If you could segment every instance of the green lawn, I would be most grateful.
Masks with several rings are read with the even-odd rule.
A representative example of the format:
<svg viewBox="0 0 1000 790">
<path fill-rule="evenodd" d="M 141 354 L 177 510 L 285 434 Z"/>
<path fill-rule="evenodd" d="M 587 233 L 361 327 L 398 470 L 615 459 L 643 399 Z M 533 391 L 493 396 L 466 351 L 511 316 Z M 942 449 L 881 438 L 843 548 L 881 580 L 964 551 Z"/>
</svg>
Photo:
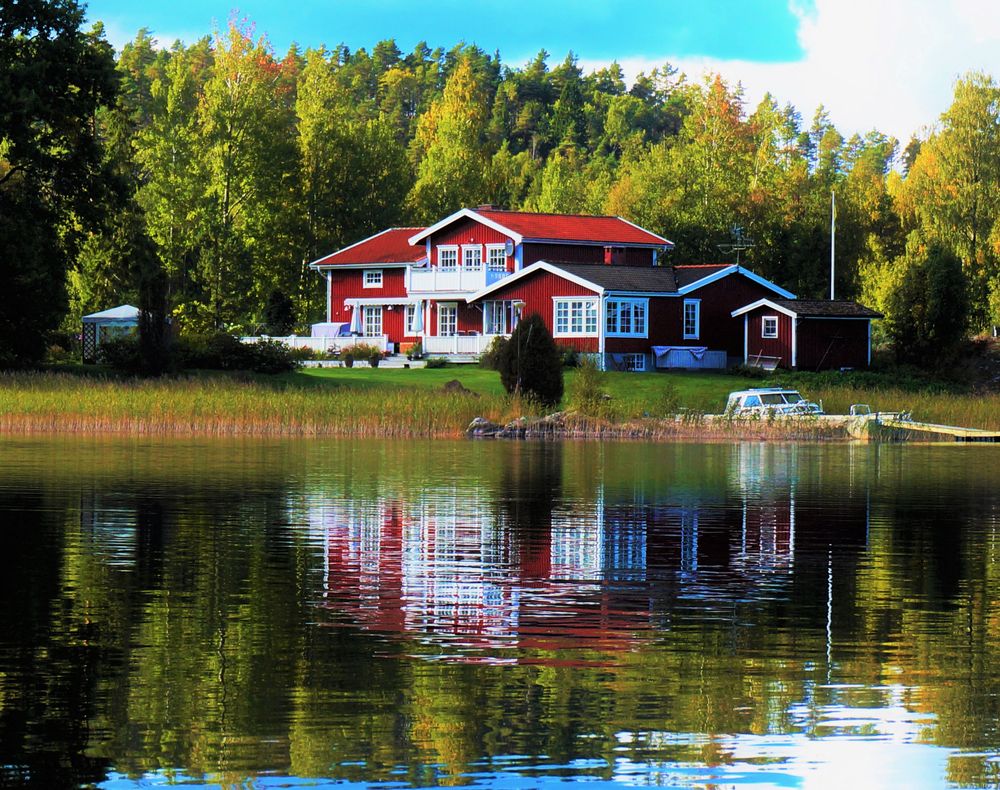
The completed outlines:
<svg viewBox="0 0 1000 790">
<path fill-rule="evenodd" d="M 712 372 L 634 373 L 606 372 L 604 380 L 608 393 L 631 413 L 641 414 L 655 404 L 668 382 L 676 388 L 683 408 L 712 413 L 721 410 L 730 391 L 758 385 L 744 377 Z M 440 389 L 447 381 L 456 380 L 473 392 L 494 395 L 504 394 L 498 373 L 471 365 L 455 365 L 444 369 L 357 368 L 310 368 L 282 376 L 283 380 L 308 386 L 333 386 L 365 389 L 375 387 Z M 566 392 L 570 390 L 575 371 L 569 368 L 565 372 Z"/>
</svg>

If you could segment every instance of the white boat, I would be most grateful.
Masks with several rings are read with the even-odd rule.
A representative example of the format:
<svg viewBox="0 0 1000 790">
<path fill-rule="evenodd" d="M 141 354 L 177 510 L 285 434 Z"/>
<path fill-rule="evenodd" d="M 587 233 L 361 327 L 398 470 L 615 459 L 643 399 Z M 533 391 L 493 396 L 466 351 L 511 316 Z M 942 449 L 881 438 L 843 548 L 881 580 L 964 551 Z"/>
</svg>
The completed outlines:
<svg viewBox="0 0 1000 790">
<path fill-rule="evenodd" d="M 724 415 L 737 417 L 803 415 L 824 415 L 822 404 L 808 401 L 796 390 L 784 388 L 754 388 L 730 393 Z"/>
</svg>

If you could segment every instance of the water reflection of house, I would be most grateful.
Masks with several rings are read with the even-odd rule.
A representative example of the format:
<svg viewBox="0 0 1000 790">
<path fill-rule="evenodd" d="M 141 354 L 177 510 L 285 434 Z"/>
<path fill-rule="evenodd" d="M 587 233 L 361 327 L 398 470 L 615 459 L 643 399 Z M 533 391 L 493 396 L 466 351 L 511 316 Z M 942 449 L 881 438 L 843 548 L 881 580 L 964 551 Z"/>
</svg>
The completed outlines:
<svg viewBox="0 0 1000 790">
<path fill-rule="evenodd" d="M 552 639 L 605 644 L 648 626 L 648 600 L 634 604 L 635 589 L 609 588 L 603 583 L 609 580 L 642 580 L 645 570 L 645 525 L 619 516 L 595 518 L 595 509 L 555 513 L 546 541 L 532 540 L 516 551 L 519 542 L 510 530 L 498 528 L 483 503 L 468 499 L 467 492 L 452 499 L 437 497 L 406 506 L 394 501 L 366 505 L 339 503 L 312 509 L 313 528 L 322 532 L 325 548 L 324 602 L 335 614 L 371 631 L 433 636 L 473 648 L 491 645 L 552 646 Z"/>
<path fill-rule="evenodd" d="M 491 530 L 475 513 L 460 511 L 456 501 L 438 498 L 432 503 L 419 503 L 412 508 L 395 501 L 355 504 L 330 504 L 313 511 L 314 528 L 320 526 L 325 543 L 325 597 L 334 609 L 349 615 L 366 629 L 387 632 L 414 631 L 445 631 L 453 635 L 510 636 L 517 623 L 516 588 L 505 582 L 509 574 L 502 547 L 493 542 Z"/>
<path fill-rule="evenodd" d="M 424 495 L 412 501 L 336 501 L 312 510 L 312 519 L 325 544 L 326 567 L 324 596 L 336 619 L 385 633 L 400 633 L 472 647 L 500 644 L 519 647 L 610 646 L 621 644 L 658 625 L 679 599 L 710 607 L 721 601 L 770 599 L 791 584 L 802 545 L 798 463 L 794 449 L 749 445 L 734 449 L 730 482 L 715 494 L 676 488 L 609 502 L 600 487 L 591 501 L 560 501 L 528 520 L 510 520 L 497 510 L 487 493 L 476 489 Z M 866 498 L 851 496 L 844 506 L 845 532 L 864 534 Z M 805 551 L 824 550 L 830 537 L 812 511 L 813 529 L 806 532 Z"/>
<path fill-rule="evenodd" d="M 120 500 L 90 490 L 81 496 L 80 509 L 80 524 L 87 554 L 100 559 L 106 565 L 119 568 L 130 568 L 136 564 L 138 549 L 138 518 L 136 508 L 131 506 L 124 506 Z"/>
</svg>

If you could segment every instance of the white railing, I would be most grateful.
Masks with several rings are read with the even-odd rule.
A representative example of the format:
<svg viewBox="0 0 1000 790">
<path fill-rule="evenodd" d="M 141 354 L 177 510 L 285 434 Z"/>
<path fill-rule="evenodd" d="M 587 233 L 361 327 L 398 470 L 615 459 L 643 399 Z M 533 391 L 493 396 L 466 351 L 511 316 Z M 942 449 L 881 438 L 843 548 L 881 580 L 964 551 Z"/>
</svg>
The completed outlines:
<svg viewBox="0 0 1000 790">
<path fill-rule="evenodd" d="M 433 293 L 474 292 L 482 289 L 506 277 L 509 273 L 505 271 L 496 271 L 483 268 L 477 270 L 460 267 L 449 270 L 442 270 L 438 267 L 433 266 L 425 269 L 417 269 L 409 268 L 406 283 L 407 293 L 422 292 Z"/>
<path fill-rule="evenodd" d="M 422 338 L 422 346 L 425 354 L 464 354 L 477 355 L 483 353 L 497 335 L 456 335 L 452 336 L 430 336 Z"/>
<path fill-rule="evenodd" d="M 383 335 L 370 337 L 358 336 L 339 337 L 303 337 L 302 336 L 263 336 L 241 337 L 240 340 L 245 343 L 253 343 L 262 340 L 273 340 L 284 344 L 292 348 L 308 348 L 314 351 L 333 353 L 358 345 L 372 345 L 385 350 L 390 350 L 388 337 Z"/>
</svg>

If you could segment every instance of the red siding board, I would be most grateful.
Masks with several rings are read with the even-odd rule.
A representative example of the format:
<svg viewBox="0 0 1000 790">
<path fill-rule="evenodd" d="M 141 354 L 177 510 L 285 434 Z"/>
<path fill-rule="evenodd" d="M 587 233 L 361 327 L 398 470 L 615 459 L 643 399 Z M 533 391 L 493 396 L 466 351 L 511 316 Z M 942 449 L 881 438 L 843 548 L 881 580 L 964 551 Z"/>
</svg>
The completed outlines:
<svg viewBox="0 0 1000 790">
<path fill-rule="evenodd" d="M 524 243 L 523 266 L 525 267 L 540 260 L 551 262 L 580 263 L 606 263 L 605 247 L 601 245 L 566 244 Z M 612 259 L 613 265 L 634 266 L 644 266 L 651 267 L 653 263 L 653 250 L 646 248 L 626 248 L 616 247 Z"/>
<path fill-rule="evenodd" d="M 573 263 L 604 263 L 604 246 L 595 245 L 552 244 L 524 243 L 523 248 L 522 264 L 524 268 L 538 261 Z"/>
<path fill-rule="evenodd" d="M 553 297 L 596 296 L 595 292 L 580 285 L 548 272 L 543 271 L 533 274 L 495 292 L 484 301 L 520 300 L 526 303 L 522 314 L 526 316 L 535 313 L 539 313 L 550 332 L 554 332 Z M 557 343 L 562 346 L 574 348 L 581 351 L 598 351 L 598 337 L 586 338 L 557 338 Z"/>
<path fill-rule="evenodd" d="M 747 357 L 752 358 L 759 355 L 779 358 L 779 366 L 789 369 L 792 365 L 792 320 L 789 316 L 766 307 L 762 307 L 748 314 L 747 326 Z M 762 338 L 763 316 L 778 316 L 778 338 Z M 744 321 L 742 316 L 735 320 Z"/>
<path fill-rule="evenodd" d="M 775 298 L 775 292 L 736 272 L 696 290 L 683 298 L 701 299 L 700 336 L 698 340 L 683 340 L 685 345 L 702 345 L 714 350 L 724 350 L 731 356 L 743 358 L 743 316 L 733 318 L 731 312 L 763 298 Z M 680 333 L 680 319 L 678 315 L 678 329 Z M 677 301 L 682 304 L 683 299 Z"/>
<path fill-rule="evenodd" d="M 797 367 L 804 370 L 835 369 L 843 367 L 864 368 L 868 366 L 868 321 L 864 319 L 810 319 L 799 319 L 798 326 Z"/>
<path fill-rule="evenodd" d="M 486 244 L 505 244 L 509 237 L 494 229 L 469 219 L 464 219 L 431 236 L 431 260 L 433 265 L 438 265 L 437 246 L 442 245 L 459 245 L 459 260 L 461 264 L 462 258 L 461 246 L 475 244 L 483 246 L 482 255 L 483 266 L 487 261 Z M 507 271 L 513 271 L 514 259 L 511 255 L 507 260 Z"/>
<path fill-rule="evenodd" d="M 796 343 L 796 368 L 803 370 L 835 369 L 843 367 L 864 368 L 868 366 L 868 344 L 869 332 L 867 319 L 846 319 L 800 318 L 795 321 Z M 793 322 L 790 317 L 764 306 L 748 314 L 747 331 L 747 351 L 750 358 L 758 354 L 780 357 L 780 367 L 792 367 L 792 340 Z M 778 316 L 778 339 L 761 338 L 763 316 Z"/>
<path fill-rule="evenodd" d="M 406 298 L 406 294 L 404 269 L 383 269 L 383 288 L 364 288 L 363 283 L 363 271 L 356 269 L 348 270 L 331 270 L 331 287 L 330 322 L 346 322 L 351 320 L 351 311 L 344 308 L 344 300 L 360 298 L 369 299 L 382 297 L 391 298 Z"/>
</svg>

